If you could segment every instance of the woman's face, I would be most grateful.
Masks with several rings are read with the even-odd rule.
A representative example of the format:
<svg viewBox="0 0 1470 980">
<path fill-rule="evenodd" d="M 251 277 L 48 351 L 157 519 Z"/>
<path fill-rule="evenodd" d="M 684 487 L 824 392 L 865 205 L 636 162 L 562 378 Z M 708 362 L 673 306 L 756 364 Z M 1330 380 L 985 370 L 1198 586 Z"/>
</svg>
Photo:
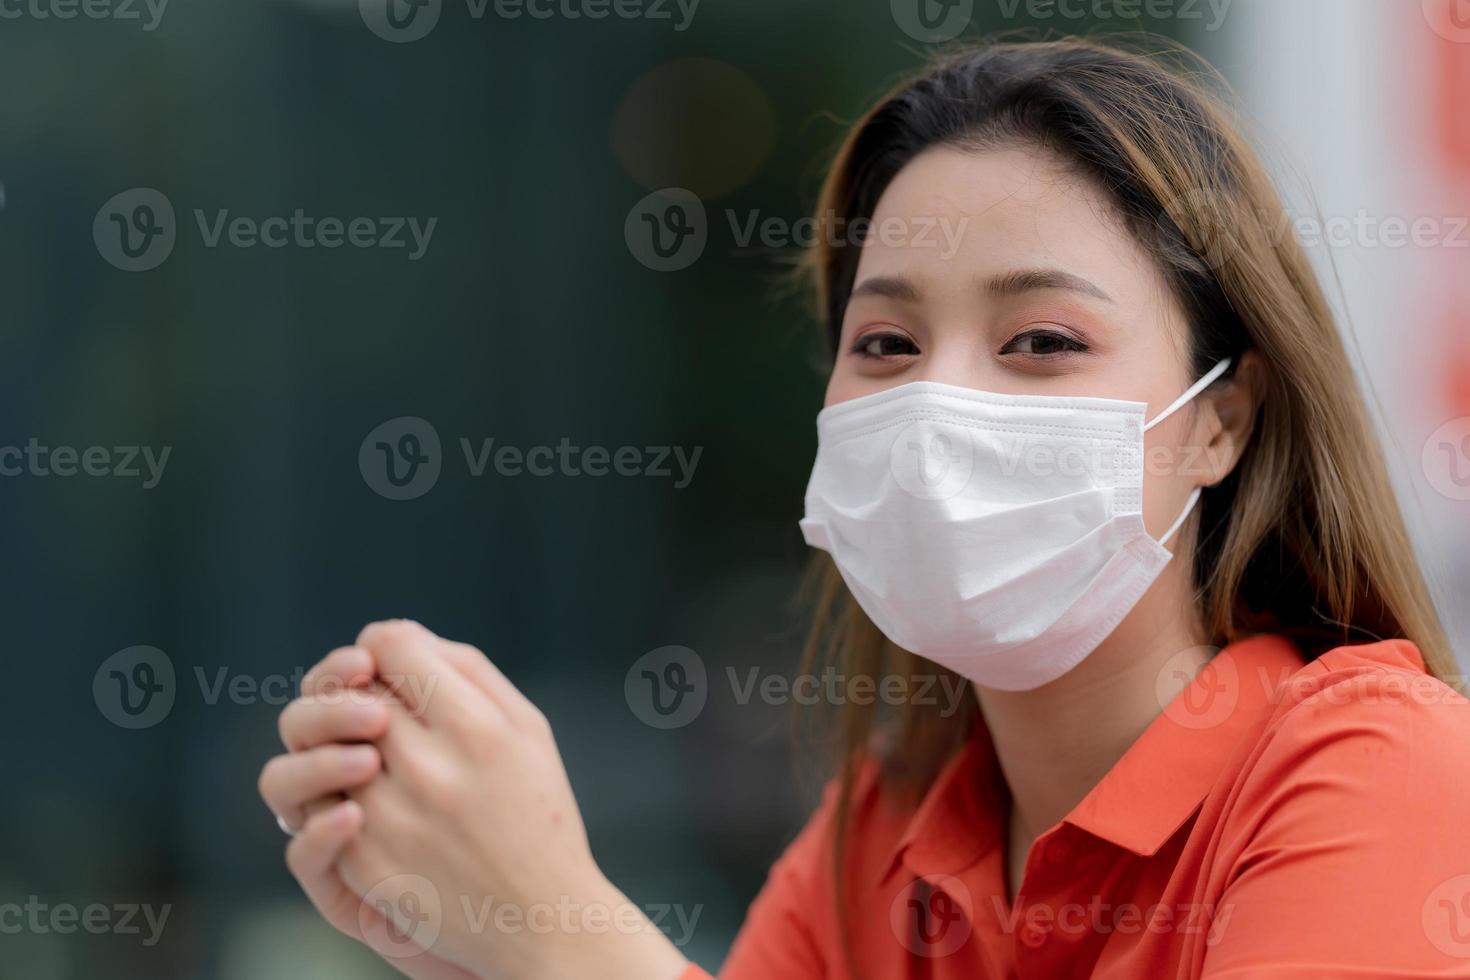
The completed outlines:
<svg viewBox="0 0 1470 980">
<path fill-rule="evenodd" d="M 1150 419 L 1192 385 L 1186 321 L 1155 263 L 1114 216 L 1102 194 L 1044 150 L 1021 146 L 978 152 L 938 147 L 917 157 L 898 174 L 881 197 L 860 260 L 825 401 L 827 406 L 914 381 L 940 382 L 998 393 L 1097 397 L 1148 402 Z M 1153 534 L 1161 533 L 1181 510 L 1192 487 L 1213 482 L 1148 468 L 1144 492 L 1146 521 Z M 1196 431 L 1197 413 L 1185 409 L 1147 433 L 1149 448 L 1208 444 L 1210 432 Z"/>
</svg>

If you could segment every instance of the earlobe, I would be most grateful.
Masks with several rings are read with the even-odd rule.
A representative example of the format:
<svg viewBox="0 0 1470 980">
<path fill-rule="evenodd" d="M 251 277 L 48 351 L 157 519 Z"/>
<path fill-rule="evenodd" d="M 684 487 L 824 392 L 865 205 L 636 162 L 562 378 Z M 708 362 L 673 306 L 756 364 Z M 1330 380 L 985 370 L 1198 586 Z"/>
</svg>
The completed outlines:
<svg viewBox="0 0 1470 980">
<path fill-rule="evenodd" d="M 1257 351 L 1249 350 L 1242 355 L 1236 371 L 1211 394 L 1209 400 L 1218 426 L 1208 448 L 1214 477 L 1208 485 L 1213 486 L 1226 479 L 1239 463 L 1253 433 L 1262 392 L 1262 364 Z"/>
</svg>

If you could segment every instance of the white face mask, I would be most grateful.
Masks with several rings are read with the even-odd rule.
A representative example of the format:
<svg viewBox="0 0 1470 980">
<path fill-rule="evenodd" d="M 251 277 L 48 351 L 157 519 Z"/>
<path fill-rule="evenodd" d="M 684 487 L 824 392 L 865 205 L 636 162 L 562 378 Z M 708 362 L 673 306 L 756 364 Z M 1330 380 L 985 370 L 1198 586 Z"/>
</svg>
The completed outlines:
<svg viewBox="0 0 1470 980">
<path fill-rule="evenodd" d="M 1146 403 L 1096 398 L 1002 395 L 939 383 L 915 382 L 825 408 L 817 415 L 819 446 L 800 524 L 807 544 L 830 553 L 854 597 L 875 625 L 895 644 L 955 671 L 979 685 L 1002 690 L 1031 690 L 1073 669 L 1119 625 L 1173 556 L 1165 547 L 1198 502 L 1199 488 L 1161 541 L 1149 537 L 1143 518 L 1144 433 L 1193 399 L 1230 367 L 1226 358 L 1146 425 Z"/>
</svg>

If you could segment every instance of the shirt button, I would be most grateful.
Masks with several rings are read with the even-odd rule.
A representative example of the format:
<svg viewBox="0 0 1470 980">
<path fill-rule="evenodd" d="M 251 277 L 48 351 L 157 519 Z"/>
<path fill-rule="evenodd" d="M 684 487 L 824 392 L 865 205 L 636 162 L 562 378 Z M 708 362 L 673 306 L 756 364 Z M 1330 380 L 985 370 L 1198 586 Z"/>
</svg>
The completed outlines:
<svg viewBox="0 0 1470 980">
<path fill-rule="evenodd" d="M 1027 946 L 1034 949 L 1039 948 L 1047 942 L 1048 934 L 1046 930 L 1033 923 L 1028 923 L 1022 928 L 1021 935 L 1022 942 Z"/>
</svg>

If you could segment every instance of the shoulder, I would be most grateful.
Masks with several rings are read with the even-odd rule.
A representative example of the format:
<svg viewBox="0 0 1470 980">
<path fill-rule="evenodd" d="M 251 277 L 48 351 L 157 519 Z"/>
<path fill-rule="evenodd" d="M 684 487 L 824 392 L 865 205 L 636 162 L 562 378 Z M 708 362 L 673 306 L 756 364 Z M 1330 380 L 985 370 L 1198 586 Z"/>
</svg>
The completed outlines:
<svg viewBox="0 0 1470 980">
<path fill-rule="evenodd" d="M 1278 683 L 1273 694 L 1275 706 L 1266 731 L 1269 741 L 1328 743 L 1343 739 L 1374 739 L 1401 744 L 1406 733 L 1441 730 L 1448 734 L 1470 735 L 1470 702 L 1452 687 L 1427 672 L 1418 648 L 1408 640 L 1397 639 L 1332 648 Z M 1441 746 L 1443 757 L 1452 758 L 1470 753 L 1470 742 L 1450 742 Z"/>
<path fill-rule="evenodd" d="M 1427 673 L 1418 648 L 1404 639 L 1337 647 L 1273 683 L 1270 715 L 1245 770 L 1242 788 L 1243 801 L 1271 809 L 1291 799 L 1309 797 L 1318 803 L 1300 814 L 1308 822 L 1339 824 L 1350 813 L 1354 819 L 1424 821 L 1423 807 L 1448 807 L 1470 819 L 1470 701 L 1444 682 Z"/>
<path fill-rule="evenodd" d="M 1271 685 L 1266 722 L 1229 794 L 1226 813 L 1211 838 L 1214 877 L 1224 918 L 1207 953 L 1204 976 L 1457 976 L 1469 948 L 1460 913 L 1470 907 L 1470 766 L 1470 703 L 1448 685 L 1426 673 L 1418 650 L 1405 640 L 1333 648 L 1300 668 L 1288 669 Z"/>
</svg>

